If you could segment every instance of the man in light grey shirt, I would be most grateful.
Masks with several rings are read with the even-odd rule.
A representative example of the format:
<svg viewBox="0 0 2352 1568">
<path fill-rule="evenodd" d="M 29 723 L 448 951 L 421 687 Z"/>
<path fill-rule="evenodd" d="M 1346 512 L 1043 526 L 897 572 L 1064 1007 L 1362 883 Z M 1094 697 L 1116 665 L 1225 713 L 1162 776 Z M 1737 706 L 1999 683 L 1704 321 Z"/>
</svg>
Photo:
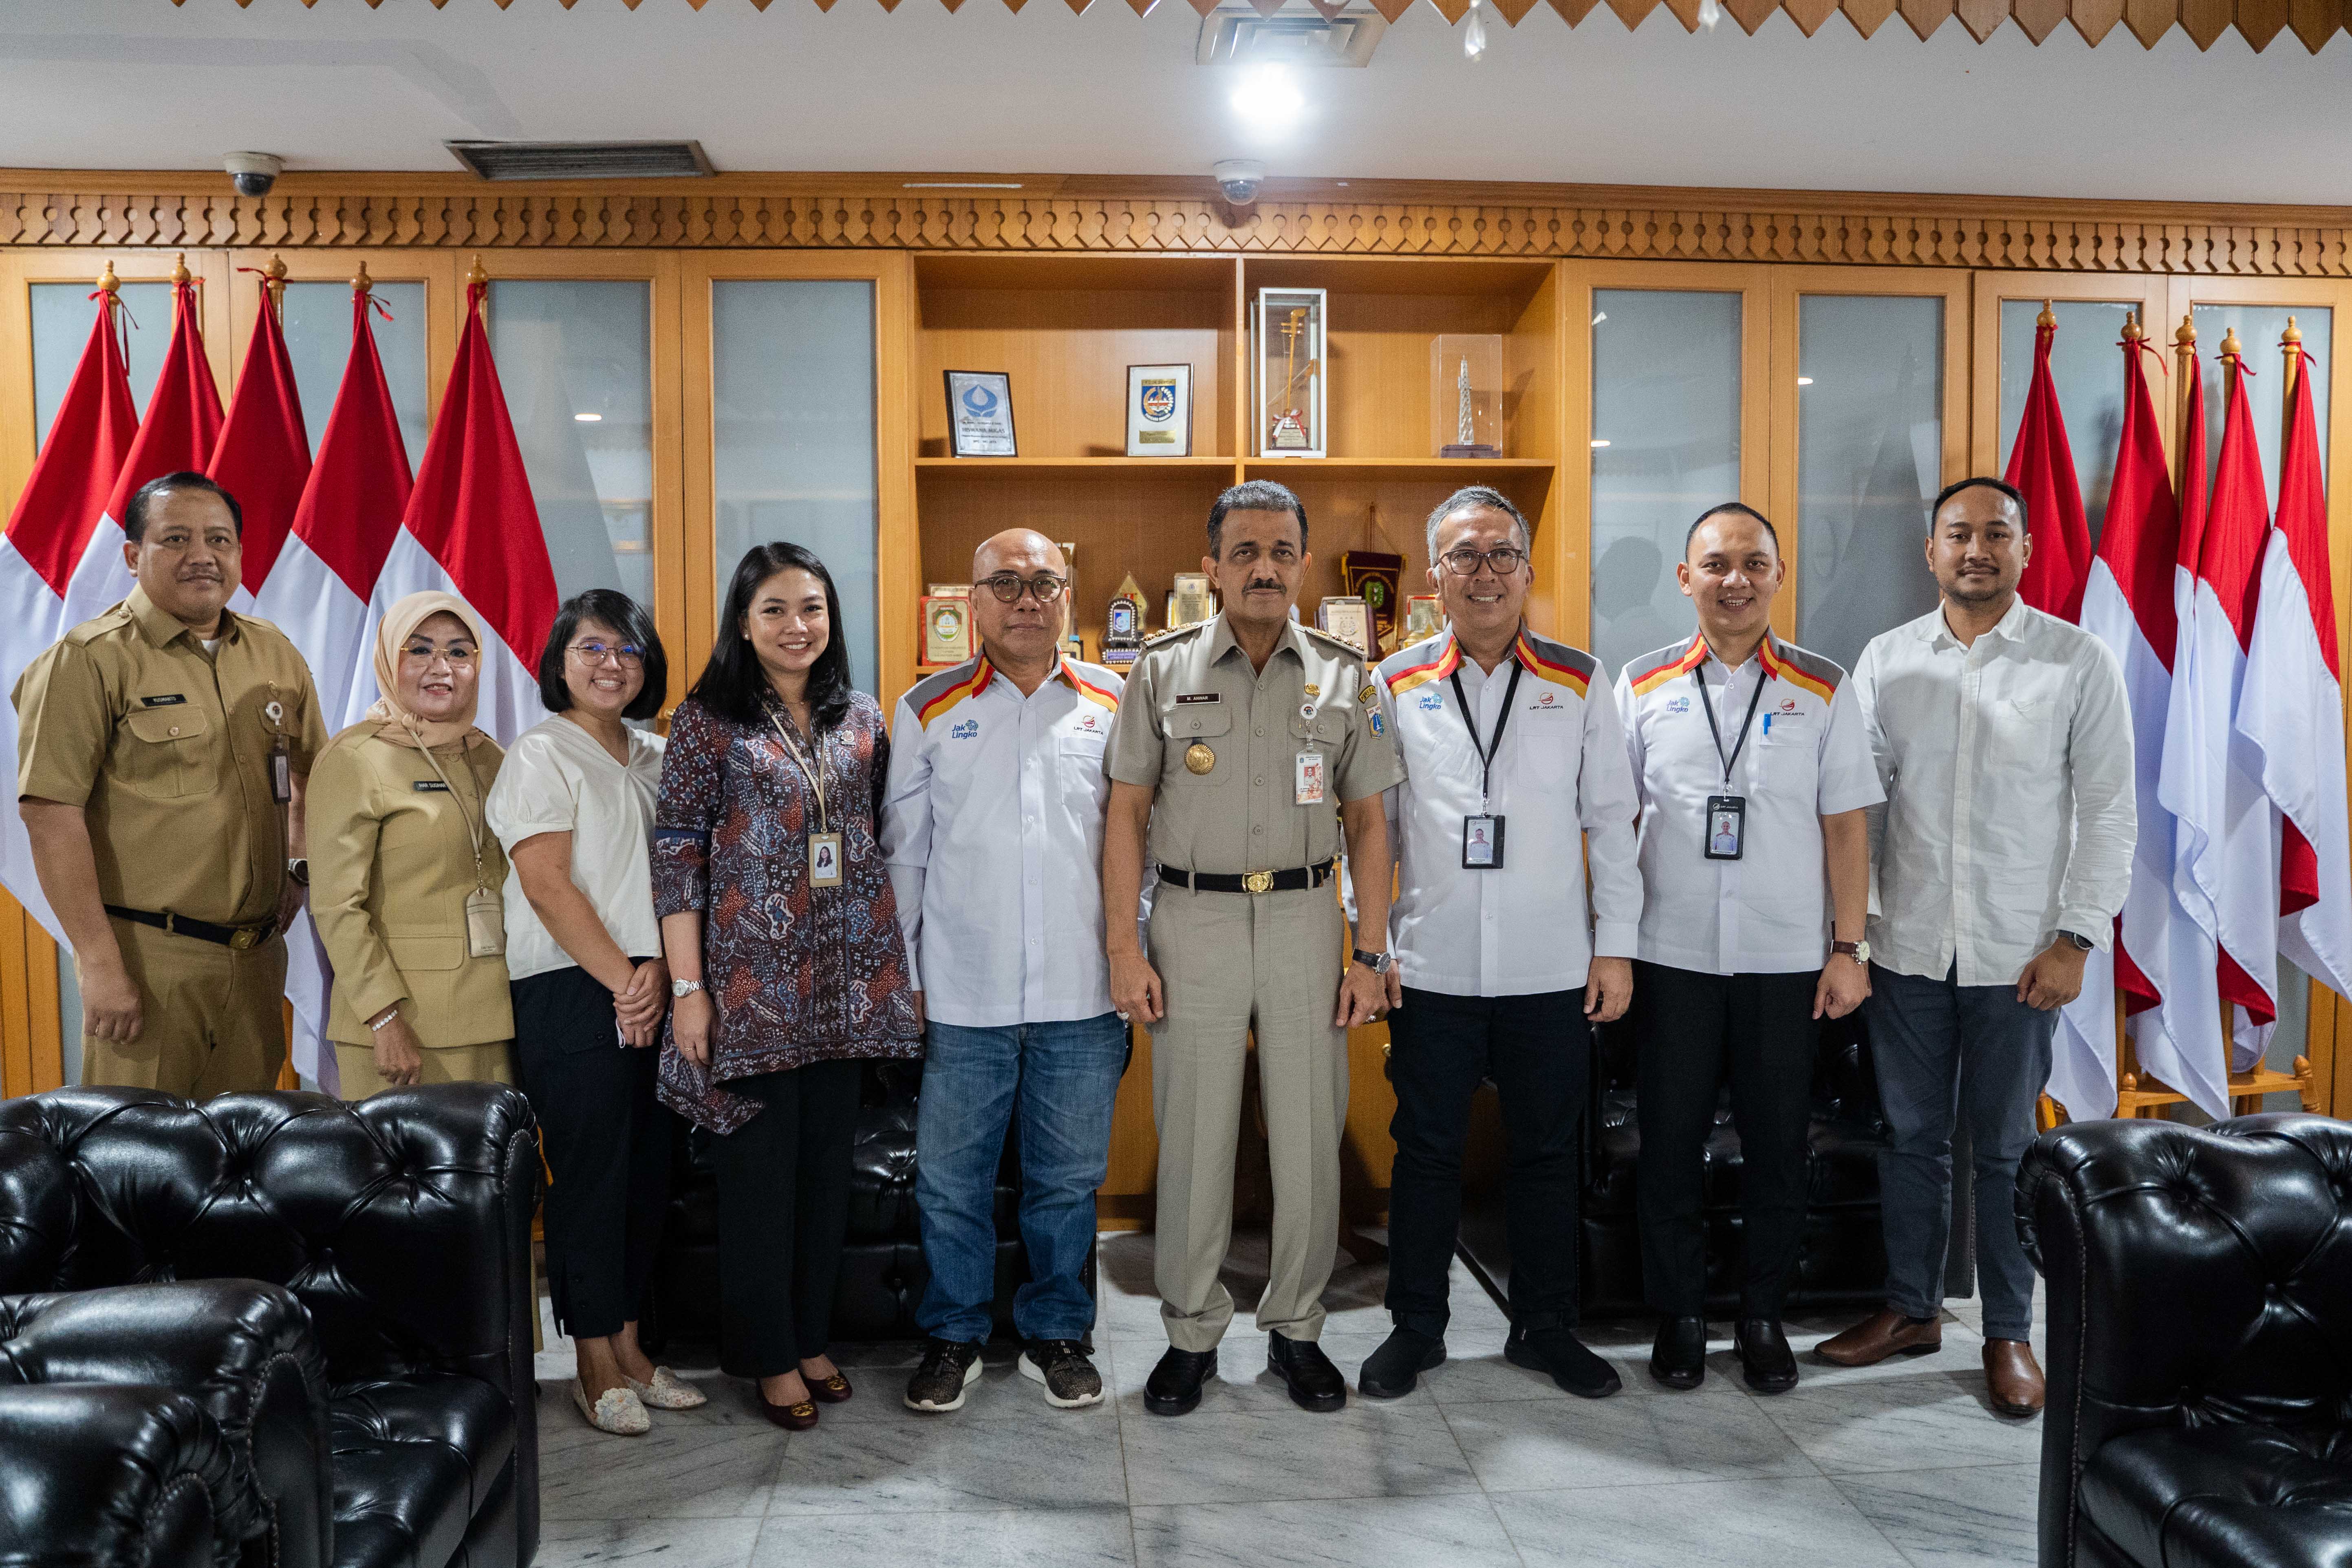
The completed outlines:
<svg viewBox="0 0 2352 1568">
<path fill-rule="evenodd" d="M 1938 609 L 1872 640 L 1853 677 L 1887 801 L 1873 813 L 1872 994 L 1865 1007 L 1889 1141 L 1879 1160 L 1889 1277 L 1885 1309 L 1819 1347 L 1824 1360 L 1853 1366 L 1937 1348 L 1950 1199 L 1952 1131 L 1964 1110 L 1973 1152 L 1986 1370 L 1995 1409 L 2026 1416 L 2042 1407 L 2042 1378 L 2030 1348 L 2032 1272 L 2008 1219 L 2017 1163 L 2033 1136 L 2032 1108 L 2049 1076 L 2057 1011 L 2079 994 L 2089 951 L 2107 948 L 2127 888 L 2135 837 L 2132 735 L 2127 695 L 2116 658 L 2095 635 L 2026 605 L 2016 590 L 2032 552 L 2023 498 L 2004 483 L 1977 477 L 1946 489 L 1933 509 L 1926 558 L 1942 593 Z"/>
</svg>

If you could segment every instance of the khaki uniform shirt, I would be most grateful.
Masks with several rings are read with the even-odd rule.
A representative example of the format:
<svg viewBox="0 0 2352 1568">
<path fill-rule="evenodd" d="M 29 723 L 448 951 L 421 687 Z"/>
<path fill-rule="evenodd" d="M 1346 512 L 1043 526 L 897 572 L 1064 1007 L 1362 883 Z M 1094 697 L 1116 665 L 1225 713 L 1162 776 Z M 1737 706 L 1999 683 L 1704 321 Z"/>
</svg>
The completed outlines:
<svg viewBox="0 0 2352 1568">
<path fill-rule="evenodd" d="M 285 737 L 292 774 L 306 775 L 327 739 L 309 670 L 291 641 L 268 622 L 224 611 L 218 648 L 208 655 L 201 640 L 135 587 L 122 603 L 70 630 L 26 668 L 12 694 L 19 719 L 19 795 L 85 808 L 101 898 L 106 904 L 232 925 L 259 924 L 275 915 L 285 874 L 284 812 L 273 798 L 270 755 L 275 736 Z"/>
<path fill-rule="evenodd" d="M 306 801 L 313 919 L 336 975 L 327 1037 L 341 1044 L 366 1045 L 374 1037 L 364 1022 L 397 1001 L 423 1047 L 488 1044 L 509 1040 L 514 1032 L 507 967 L 503 956 L 470 957 L 465 904 L 478 885 L 499 890 L 507 880 L 507 858 L 483 819 L 484 803 L 503 760 L 499 747 L 478 731 L 433 752 L 440 772 L 415 746 L 380 739 L 381 721 L 365 721 L 340 732 L 320 755 Z M 478 883 L 468 817 L 483 830 Z"/>
<path fill-rule="evenodd" d="M 1156 790 L 1147 849 L 1151 861 L 1189 871 L 1230 875 L 1320 865 L 1343 847 L 1338 805 L 1378 795 L 1404 778 L 1403 769 L 1365 660 L 1348 644 L 1294 623 L 1286 628 L 1262 671 L 1255 670 L 1223 616 L 1153 639 L 1131 668 L 1106 754 L 1111 779 Z M 1326 780 L 1322 805 L 1297 805 L 1298 756 L 1319 752 Z"/>
</svg>

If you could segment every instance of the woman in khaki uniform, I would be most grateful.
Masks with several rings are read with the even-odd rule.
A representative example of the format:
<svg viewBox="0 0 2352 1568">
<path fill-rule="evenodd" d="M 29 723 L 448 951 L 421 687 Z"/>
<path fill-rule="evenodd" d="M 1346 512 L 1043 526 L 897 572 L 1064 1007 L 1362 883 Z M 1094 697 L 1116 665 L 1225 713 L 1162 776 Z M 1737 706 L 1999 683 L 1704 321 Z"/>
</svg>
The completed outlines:
<svg viewBox="0 0 2352 1568">
<path fill-rule="evenodd" d="M 361 722 L 339 733 L 315 761 L 309 789 L 312 915 L 336 975 L 328 1036 L 336 1045 L 343 1097 L 360 1100 L 388 1087 L 466 1080 L 511 1082 L 512 1019 L 500 901 L 508 862 L 484 818 L 484 800 L 503 759 L 499 747 L 472 724 L 484 637 L 472 611 L 455 595 L 427 591 L 397 600 L 380 626 L 373 665 L 383 696 Z"/>
</svg>

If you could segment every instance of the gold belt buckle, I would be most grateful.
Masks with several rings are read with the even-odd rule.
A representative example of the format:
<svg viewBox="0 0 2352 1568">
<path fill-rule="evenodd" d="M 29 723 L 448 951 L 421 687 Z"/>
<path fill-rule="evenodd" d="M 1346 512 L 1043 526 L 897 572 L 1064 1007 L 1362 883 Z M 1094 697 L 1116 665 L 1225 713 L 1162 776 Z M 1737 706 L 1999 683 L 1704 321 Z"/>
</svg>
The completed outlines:
<svg viewBox="0 0 2352 1568">
<path fill-rule="evenodd" d="M 248 951 L 259 945 L 265 935 L 265 928 L 253 927 L 237 930 L 234 932 L 228 944 L 233 951 L 241 952 Z"/>
<path fill-rule="evenodd" d="M 1244 889 L 1252 894 L 1262 894 L 1272 890 L 1275 873 L 1269 870 L 1256 870 L 1244 875 Z"/>
</svg>

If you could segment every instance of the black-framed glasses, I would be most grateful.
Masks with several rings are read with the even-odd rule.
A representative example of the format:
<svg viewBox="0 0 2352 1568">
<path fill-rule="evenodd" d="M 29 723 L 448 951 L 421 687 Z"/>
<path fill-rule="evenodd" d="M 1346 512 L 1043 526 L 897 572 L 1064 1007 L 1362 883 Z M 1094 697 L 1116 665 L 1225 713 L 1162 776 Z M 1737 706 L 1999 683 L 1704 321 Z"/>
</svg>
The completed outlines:
<svg viewBox="0 0 2352 1568">
<path fill-rule="evenodd" d="M 1059 597 L 1066 584 L 1065 578 L 1047 573 L 1025 580 L 1010 572 L 998 574 L 983 579 L 974 586 L 987 587 L 1001 603 L 1017 603 L 1024 591 L 1034 595 L 1041 605 L 1050 605 Z"/>
<path fill-rule="evenodd" d="M 570 651 L 578 655 L 592 667 L 602 664 L 609 658 L 616 660 L 622 668 L 633 669 L 642 668 L 645 649 L 635 644 L 608 644 L 597 639 L 570 645 Z"/>
<path fill-rule="evenodd" d="M 1467 577 L 1475 575 L 1483 563 L 1497 576 L 1507 576 L 1516 573 L 1527 558 L 1526 553 L 1515 545 L 1500 544 L 1482 552 L 1467 545 L 1445 552 L 1443 561 L 1454 575 Z"/>
</svg>

